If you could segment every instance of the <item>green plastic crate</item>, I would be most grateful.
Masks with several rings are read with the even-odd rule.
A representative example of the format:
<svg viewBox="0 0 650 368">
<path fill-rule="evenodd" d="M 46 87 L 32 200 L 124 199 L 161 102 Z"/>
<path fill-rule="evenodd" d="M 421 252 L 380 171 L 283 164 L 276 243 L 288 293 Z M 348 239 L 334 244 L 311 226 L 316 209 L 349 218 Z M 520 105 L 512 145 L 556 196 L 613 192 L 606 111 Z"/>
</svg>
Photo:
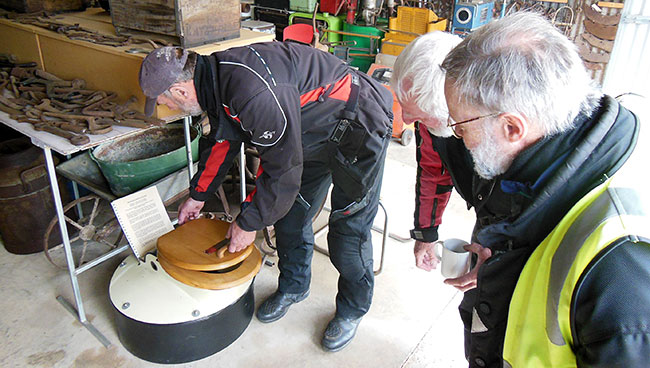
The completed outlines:
<svg viewBox="0 0 650 368">
<path fill-rule="evenodd" d="M 300 12 L 307 12 L 311 13 L 313 12 L 316 5 L 316 0 L 290 0 L 289 2 L 289 6 L 290 10 L 292 10 Z"/>
</svg>

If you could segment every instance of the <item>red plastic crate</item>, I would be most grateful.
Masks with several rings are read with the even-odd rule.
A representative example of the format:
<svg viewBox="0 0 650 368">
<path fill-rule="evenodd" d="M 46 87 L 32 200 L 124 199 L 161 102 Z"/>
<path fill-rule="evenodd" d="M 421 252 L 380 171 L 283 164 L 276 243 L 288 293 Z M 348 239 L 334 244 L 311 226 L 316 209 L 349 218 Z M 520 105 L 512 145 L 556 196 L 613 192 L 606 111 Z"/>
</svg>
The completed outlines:
<svg viewBox="0 0 650 368">
<path fill-rule="evenodd" d="M 341 3 L 345 3 L 345 0 L 322 0 L 320 4 L 320 11 L 329 13 L 333 15 L 335 14 L 337 9 L 341 6 Z M 347 8 L 346 4 L 343 4 L 340 11 L 339 12 L 339 16 L 340 14 L 344 14 L 347 9 Z"/>
</svg>

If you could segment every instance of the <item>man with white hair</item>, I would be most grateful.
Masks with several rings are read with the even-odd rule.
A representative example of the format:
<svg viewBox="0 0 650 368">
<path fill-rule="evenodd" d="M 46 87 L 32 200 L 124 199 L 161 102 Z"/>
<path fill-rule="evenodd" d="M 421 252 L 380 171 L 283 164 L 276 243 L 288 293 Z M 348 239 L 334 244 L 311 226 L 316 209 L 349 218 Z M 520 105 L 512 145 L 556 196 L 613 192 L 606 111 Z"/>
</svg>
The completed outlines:
<svg viewBox="0 0 650 368">
<path fill-rule="evenodd" d="M 408 124 L 415 123 L 417 152 L 416 159 L 418 164 L 415 201 L 414 228 L 411 232 L 411 237 L 415 239 L 414 252 L 417 267 L 429 271 L 436 268 L 438 261 L 434 253 L 434 243 L 438 238 L 438 228 L 441 223 L 442 214 L 449 200 L 453 187 L 452 179 L 435 149 L 436 142 L 442 142 L 452 136 L 453 132 L 447 125 L 448 112 L 444 94 L 444 74 L 440 65 L 449 51 L 462 41 L 460 37 L 445 32 L 435 31 L 418 37 L 402 51 L 394 64 L 391 85 L 402 108 L 403 121 Z"/>
<path fill-rule="evenodd" d="M 484 26 L 473 32 L 447 55 L 442 65 L 446 75 L 444 90 L 449 111 L 448 125 L 458 139 L 441 141 L 435 147 L 461 196 L 476 210 L 477 219 L 472 236 L 473 252 L 489 251 L 491 255 L 470 278 L 453 284 L 466 292 L 459 308 L 465 328 L 465 351 L 470 367 L 647 367 L 650 351 L 650 232 L 648 228 L 648 196 L 638 189 L 644 168 L 634 153 L 640 129 L 640 120 L 615 100 L 594 88 L 573 43 L 541 16 L 526 12 L 512 15 Z"/>
</svg>

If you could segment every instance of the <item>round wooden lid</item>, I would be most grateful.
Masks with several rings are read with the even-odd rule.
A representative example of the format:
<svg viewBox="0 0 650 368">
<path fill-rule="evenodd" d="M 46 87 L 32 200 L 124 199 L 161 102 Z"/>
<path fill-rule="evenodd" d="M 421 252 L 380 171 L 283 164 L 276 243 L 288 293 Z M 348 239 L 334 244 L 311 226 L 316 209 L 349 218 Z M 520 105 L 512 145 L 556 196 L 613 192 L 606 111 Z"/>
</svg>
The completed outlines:
<svg viewBox="0 0 650 368">
<path fill-rule="evenodd" d="M 227 251 L 227 246 L 213 253 L 207 254 L 206 250 L 224 239 L 230 224 L 226 222 L 214 219 L 200 218 L 186 223 L 159 238 L 157 242 L 158 256 L 163 258 L 171 264 L 182 269 L 200 271 L 210 271 L 221 270 L 241 263 L 249 256 L 255 247 L 252 243 L 242 251 L 231 253 Z"/>
<path fill-rule="evenodd" d="M 260 251 L 253 245 L 252 253 L 243 262 L 230 271 L 219 273 L 189 270 L 178 267 L 168 261 L 165 256 L 159 253 L 158 258 L 159 263 L 168 274 L 175 279 L 185 284 L 203 289 L 218 290 L 230 288 L 240 285 L 254 277 L 261 267 L 262 259 Z"/>
</svg>

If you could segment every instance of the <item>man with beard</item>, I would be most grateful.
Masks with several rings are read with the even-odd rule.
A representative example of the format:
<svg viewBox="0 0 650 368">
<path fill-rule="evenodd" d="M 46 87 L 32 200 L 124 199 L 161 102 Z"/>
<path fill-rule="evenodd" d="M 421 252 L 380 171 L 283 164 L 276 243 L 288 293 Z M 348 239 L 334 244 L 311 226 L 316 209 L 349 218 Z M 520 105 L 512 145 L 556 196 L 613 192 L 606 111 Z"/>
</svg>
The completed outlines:
<svg viewBox="0 0 650 368">
<path fill-rule="evenodd" d="M 392 129 L 392 99 L 389 91 L 363 73 L 353 70 L 332 55 L 300 44 L 276 42 L 239 47 L 205 56 L 174 47 L 156 49 L 144 59 L 140 72 L 140 85 L 147 97 L 146 112 L 151 115 L 156 103 L 191 114 L 208 113 L 211 132 L 201 146 L 199 167 L 190 184 L 190 197 L 179 207 L 179 225 L 197 217 L 204 203 L 221 184 L 239 151 L 241 141 L 257 147 L 261 160 L 255 191 L 250 194 L 228 232 L 229 252 L 237 252 L 253 242 L 257 231 L 274 224 L 276 235 L 280 274 L 277 291 L 262 303 L 255 314 L 261 322 L 269 323 L 283 318 L 291 305 L 305 299 L 309 295 L 314 238 L 311 222 L 333 183 L 331 198 L 332 211 L 329 220 L 328 244 L 331 261 L 340 273 L 335 315 L 325 330 L 321 343 L 326 351 L 338 351 L 350 343 L 362 318 L 370 307 L 374 282 L 372 255 L 371 228 L 378 206 L 384 160 Z"/>
<path fill-rule="evenodd" d="M 475 254 L 489 248 L 491 255 L 470 277 L 451 284 L 466 292 L 459 308 L 465 328 L 465 353 L 471 367 L 513 367 L 598 366 L 645 367 L 650 353 L 650 249 L 647 212 L 649 208 L 647 195 L 637 189 L 644 169 L 634 152 L 639 136 L 640 121 L 614 99 L 594 89 L 573 43 L 539 15 L 522 12 L 485 25 L 471 34 L 449 53 L 441 65 L 446 74 L 444 90 L 449 111 L 448 123 L 458 140 L 439 140 L 435 147 L 461 196 L 475 209 L 478 218 L 471 238 Z"/>
<path fill-rule="evenodd" d="M 414 123 L 416 134 L 416 152 L 417 168 L 414 228 L 410 233 L 415 242 L 414 251 L 416 266 L 427 271 L 434 270 L 439 262 L 435 256 L 434 243 L 438 238 L 438 228 L 441 224 L 443 212 L 450 198 L 453 187 L 452 179 L 440 158 L 435 147 L 448 139 L 453 140 L 453 130 L 447 126 L 448 113 L 444 93 L 444 73 L 440 66 L 448 52 L 460 42 L 461 38 L 446 32 L 436 31 L 420 36 L 406 46 L 395 61 L 391 81 L 391 85 L 401 106 L 403 121 L 407 124 Z M 479 254 L 478 266 L 490 255 L 490 249 L 481 249 L 476 243 L 468 246 Z M 455 284 L 471 278 L 471 274 L 457 279 L 449 279 L 444 282 Z"/>
</svg>

